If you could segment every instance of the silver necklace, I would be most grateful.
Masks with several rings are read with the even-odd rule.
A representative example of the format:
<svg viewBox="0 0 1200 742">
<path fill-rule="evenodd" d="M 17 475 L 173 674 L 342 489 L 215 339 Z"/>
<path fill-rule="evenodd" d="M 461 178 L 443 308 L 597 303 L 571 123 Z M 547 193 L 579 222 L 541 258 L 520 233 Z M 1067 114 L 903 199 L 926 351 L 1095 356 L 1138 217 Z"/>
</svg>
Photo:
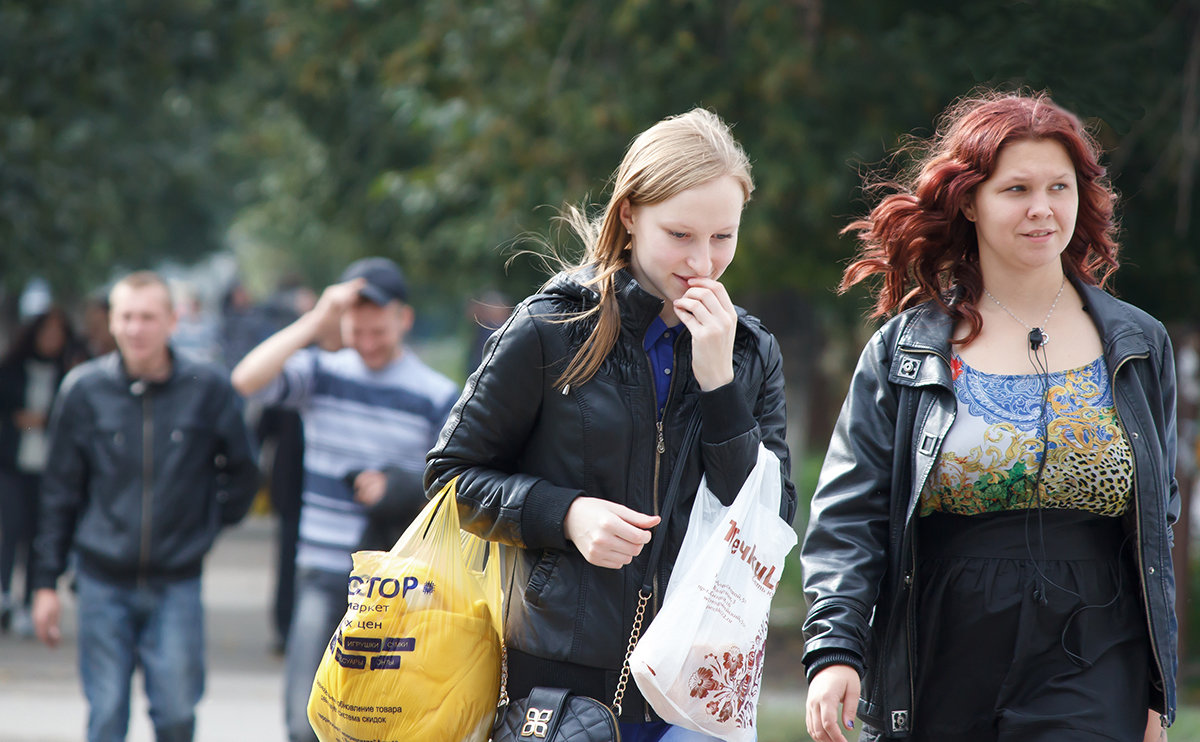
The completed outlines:
<svg viewBox="0 0 1200 742">
<path fill-rule="evenodd" d="M 1048 343 L 1049 337 L 1043 328 L 1047 325 L 1048 321 L 1056 307 L 1065 287 L 1065 274 L 1059 289 L 1051 306 L 1045 316 L 1040 326 L 1032 327 L 1016 315 L 985 288 L 984 292 L 991 300 L 1017 322 L 1028 330 L 1028 338 L 1031 350 L 1035 351 Z"/>
</svg>

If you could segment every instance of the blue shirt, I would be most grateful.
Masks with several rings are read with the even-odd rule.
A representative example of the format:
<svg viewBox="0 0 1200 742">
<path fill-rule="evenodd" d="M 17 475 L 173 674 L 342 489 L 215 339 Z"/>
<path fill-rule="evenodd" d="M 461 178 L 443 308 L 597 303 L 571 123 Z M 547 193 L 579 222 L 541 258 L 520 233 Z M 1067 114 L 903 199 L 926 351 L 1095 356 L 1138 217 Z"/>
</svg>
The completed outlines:
<svg viewBox="0 0 1200 742">
<path fill-rule="evenodd" d="M 643 347 L 650 360 L 655 388 L 657 404 L 657 417 L 661 421 L 670 388 L 674 362 L 674 342 L 683 329 L 683 324 L 669 329 L 661 317 L 654 317 L 643 339 Z"/>
</svg>

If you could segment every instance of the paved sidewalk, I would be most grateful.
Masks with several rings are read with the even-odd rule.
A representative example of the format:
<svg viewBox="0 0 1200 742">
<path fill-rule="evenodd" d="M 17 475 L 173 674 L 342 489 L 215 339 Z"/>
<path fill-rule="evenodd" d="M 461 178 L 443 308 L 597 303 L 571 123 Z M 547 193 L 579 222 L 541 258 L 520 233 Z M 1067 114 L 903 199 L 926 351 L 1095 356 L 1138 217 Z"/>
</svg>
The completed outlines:
<svg viewBox="0 0 1200 742">
<path fill-rule="evenodd" d="M 285 742 L 282 719 L 282 659 L 270 652 L 269 609 L 273 587 L 274 519 L 268 516 L 252 516 L 242 524 L 223 533 L 207 562 L 204 577 L 208 666 L 206 693 L 198 709 L 196 742 L 228 742 L 232 741 Z M 33 639 L 20 639 L 11 634 L 0 635 L 0 742 L 77 742 L 85 737 L 86 707 L 78 677 L 76 643 L 77 605 L 72 595 L 62 588 L 64 641 L 53 651 Z M 139 675 L 134 677 L 135 693 L 128 742 L 154 742 Z"/>
</svg>

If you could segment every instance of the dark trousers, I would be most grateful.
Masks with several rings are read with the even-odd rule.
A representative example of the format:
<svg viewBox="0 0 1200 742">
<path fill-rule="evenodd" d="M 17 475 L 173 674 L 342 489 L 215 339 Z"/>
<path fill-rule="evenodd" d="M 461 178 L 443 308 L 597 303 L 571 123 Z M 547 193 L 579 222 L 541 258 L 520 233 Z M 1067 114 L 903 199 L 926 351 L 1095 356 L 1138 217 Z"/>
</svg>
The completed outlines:
<svg viewBox="0 0 1200 742">
<path fill-rule="evenodd" d="M 303 460 L 304 450 L 303 427 L 299 413 L 292 410 L 276 407 L 264 408 L 259 425 L 259 439 L 274 443 L 274 452 L 269 479 L 269 490 L 272 507 L 278 517 L 278 534 L 276 544 L 276 579 L 272 610 L 272 621 L 279 647 L 286 644 L 294 607 L 296 572 L 295 563 L 303 486 Z"/>
<path fill-rule="evenodd" d="M 947 742 L 1054 742 L 1141 740 L 1146 722 L 1151 678 L 1148 633 L 1130 546 L 1120 520 L 1069 511 L 1048 510 L 979 516 L 934 515 L 923 518 L 919 528 L 917 683 L 912 740 Z"/>
<path fill-rule="evenodd" d="M 32 597 L 28 578 L 32 569 L 34 554 L 32 546 L 38 523 L 38 491 L 41 477 L 36 474 L 11 471 L 0 472 L 0 592 L 7 594 L 11 592 L 14 572 L 18 560 L 24 564 L 24 604 L 29 607 Z"/>
</svg>

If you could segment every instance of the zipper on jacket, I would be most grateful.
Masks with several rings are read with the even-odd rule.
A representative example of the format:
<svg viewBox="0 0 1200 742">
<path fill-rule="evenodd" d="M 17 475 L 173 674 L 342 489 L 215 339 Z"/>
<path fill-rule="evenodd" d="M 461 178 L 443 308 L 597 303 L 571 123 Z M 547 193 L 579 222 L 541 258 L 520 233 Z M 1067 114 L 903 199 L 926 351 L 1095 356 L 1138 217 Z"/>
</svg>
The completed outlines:
<svg viewBox="0 0 1200 742">
<path fill-rule="evenodd" d="M 661 469 L 661 458 L 666 452 L 664 429 L 664 424 L 670 404 L 676 376 L 675 370 L 679 369 L 679 349 L 681 342 L 681 337 L 677 337 L 673 349 L 673 369 L 668 387 L 667 400 L 664 405 L 661 417 L 657 416 L 657 398 L 653 400 L 654 408 L 656 415 L 656 448 L 653 498 L 655 515 L 661 515 L 661 505 L 659 501 L 659 485 Z M 652 611 L 651 617 L 657 615 L 659 595 L 659 574 L 657 569 L 653 576 Z M 647 363 L 651 372 L 652 384 L 654 379 L 653 365 L 647 356 Z M 677 457 L 682 458 L 687 452 L 679 451 Z M 664 531 L 663 538 L 668 537 Z M 682 464 L 677 460 L 677 466 Z"/>
<path fill-rule="evenodd" d="M 656 381 L 653 364 L 647 355 L 646 360 L 650 374 L 652 398 L 652 408 L 656 421 L 656 434 L 653 473 L 652 494 L 653 515 L 660 515 L 659 486 L 660 482 L 661 460 L 666 451 L 664 431 L 664 423 L 674 385 L 675 374 L 673 369 L 668 389 L 667 402 L 664 406 L 661 417 L 658 415 L 655 385 Z M 658 614 L 659 575 L 657 569 L 652 576 L 652 604 L 651 619 Z M 644 719 L 647 724 L 653 721 L 649 702 L 644 699 Z M 673 348 L 673 368 L 678 370 L 678 337 Z M 665 530 L 660 537 L 667 538 Z"/>
<path fill-rule="evenodd" d="M 153 412 L 150 398 L 151 394 L 148 390 L 142 394 L 142 433 L 143 437 L 142 454 L 142 512 L 141 549 L 138 572 L 138 585 L 145 588 L 150 558 L 152 530 L 153 458 Z"/>
<path fill-rule="evenodd" d="M 661 458 L 665 450 L 665 445 L 662 420 L 658 420 L 656 424 L 656 443 L 653 472 L 653 495 L 652 499 L 654 514 L 659 515 L 658 489 Z M 652 577 L 653 583 L 652 597 L 653 603 L 652 617 L 657 614 L 658 576 L 656 572 Z M 649 724 L 653 721 L 649 702 L 644 699 L 644 721 Z M 664 532 L 661 537 L 667 537 Z"/>
<path fill-rule="evenodd" d="M 1160 659 L 1153 620 L 1150 614 L 1150 602 L 1149 589 L 1147 584 L 1143 554 L 1143 534 L 1141 520 L 1142 515 L 1138 489 L 1137 465 L 1134 441 L 1122 420 L 1119 407 L 1116 403 L 1117 391 L 1116 377 L 1121 367 L 1128 361 L 1134 358 L 1147 359 L 1149 354 L 1124 357 L 1111 373 L 1110 382 L 1114 397 L 1114 409 L 1119 426 L 1129 442 L 1131 454 L 1131 464 L 1133 475 L 1133 490 L 1132 497 L 1135 511 L 1136 559 L 1144 606 L 1151 646 L 1151 654 L 1164 686 L 1164 708 L 1169 699 L 1165 698 L 1167 679 Z M 1173 709 L 1165 708 L 1166 713 L 1162 715 L 1163 727 L 1167 727 L 1167 718 Z"/>
</svg>

